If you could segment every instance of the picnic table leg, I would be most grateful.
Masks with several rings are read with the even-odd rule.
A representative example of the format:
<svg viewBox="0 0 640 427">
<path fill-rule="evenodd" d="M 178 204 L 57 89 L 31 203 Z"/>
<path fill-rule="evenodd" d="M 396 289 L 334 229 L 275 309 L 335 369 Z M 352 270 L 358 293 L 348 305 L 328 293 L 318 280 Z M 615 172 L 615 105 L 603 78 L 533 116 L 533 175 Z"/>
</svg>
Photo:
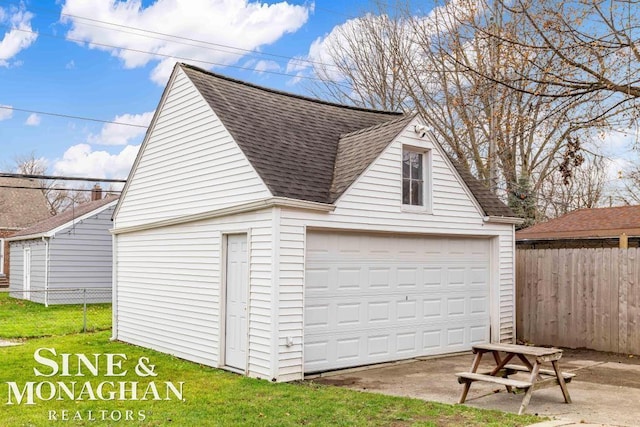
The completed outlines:
<svg viewBox="0 0 640 427">
<path fill-rule="evenodd" d="M 519 409 L 518 415 L 522 415 L 526 410 L 531 398 L 533 390 L 533 386 L 527 388 L 526 392 L 523 398 L 521 405 Z"/>
<path fill-rule="evenodd" d="M 484 353 L 480 351 L 475 354 L 471 369 L 471 373 L 476 373 L 480 363 L 483 354 Z M 470 389 L 471 383 L 473 381 L 467 380 L 465 382 L 463 390 L 458 403 L 461 404 L 465 402 L 468 393 Z"/>
<path fill-rule="evenodd" d="M 552 361 L 552 363 L 556 376 L 564 397 L 565 403 L 571 403 L 571 400 L 566 383 L 558 365 L 558 361 Z"/>
<path fill-rule="evenodd" d="M 532 396 L 534 388 L 533 384 L 536 382 L 538 375 L 540 367 L 540 363 L 536 360 L 532 367 L 530 379 L 531 386 L 527 388 L 524 396 L 519 410 L 518 415 L 522 415 L 526 410 Z"/>
</svg>

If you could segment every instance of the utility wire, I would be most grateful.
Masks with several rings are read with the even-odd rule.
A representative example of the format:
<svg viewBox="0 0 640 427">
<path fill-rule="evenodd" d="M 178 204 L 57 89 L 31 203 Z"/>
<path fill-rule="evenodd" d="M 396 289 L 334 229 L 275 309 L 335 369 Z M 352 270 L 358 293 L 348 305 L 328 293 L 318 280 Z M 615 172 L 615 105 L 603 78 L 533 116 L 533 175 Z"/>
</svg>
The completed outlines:
<svg viewBox="0 0 640 427">
<path fill-rule="evenodd" d="M 9 189 L 28 189 L 41 191 L 46 190 L 52 190 L 82 192 L 90 192 L 95 191 L 92 189 L 83 189 L 61 188 L 53 188 L 49 189 L 42 187 L 17 186 L 4 185 L 0 185 L 0 188 Z M 114 190 L 108 189 L 110 190 L 104 190 L 107 194 L 114 193 L 121 193 L 121 190 Z"/>
<path fill-rule="evenodd" d="M 27 174 L 21 174 L 0 172 L 0 177 L 9 178 L 37 179 L 48 180 L 78 181 L 95 182 L 126 183 L 126 180 L 120 179 L 99 178 L 83 177 L 57 176 L 49 175 Z"/>
<path fill-rule="evenodd" d="M 140 33 L 147 33 L 192 42 L 228 49 L 255 55 L 266 56 L 297 61 L 311 64 L 315 64 L 330 67 L 338 67 L 334 64 L 329 64 L 314 60 L 261 51 L 253 49 L 247 49 L 229 45 L 170 34 L 112 22 L 60 12 L 60 16 L 64 16 L 76 19 L 103 24 L 107 25 L 136 31 L 137 32 L 124 31 L 84 22 L 74 22 L 84 25 L 92 26 L 105 29 L 118 31 L 129 34 L 133 34 L 153 39 L 168 41 L 189 46 L 199 46 L 188 43 L 183 43 L 173 40 L 141 34 Z M 320 10 L 349 18 L 355 18 L 354 16 L 346 15 L 339 12 L 324 8 L 315 6 L 315 10 Z M 28 9 L 46 11 L 53 16 L 54 9 L 50 8 L 36 7 L 31 7 Z M 222 52 L 240 55 L 240 53 L 221 50 Z M 209 49 L 216 50 L 215 48 L 207 48 Z M 57 9 L 54 14 L 58 14 Z"/>
<path fill-rule="evenodd" d="M 81 120 L 103 123 L 121 125 L 126 126 L 144 128 L 148 127 L 144 125 L 140 125 L 129 123 L 113 121 L 106 120 L 79 116 L 66 114 L 40 111 L 21 108 L 11 107 L 13 106 L 0 105 L 0 109 L 12 110 L 21 112 L 34 113 L 44 115 L 67 118 Z"/>
<path fill-rule="evenodd" d="M 160 57 L 184 61 L 193 62 L 222 67 L 231 68 L 248 71 L 256 71 L 252 68 L 243 66 L 191 58 L 182 56 L 166 54 L 138 49 L 122 47 L 105 43 L 101 43 L 93 41 L 89 41 L 46 33 L 41 33 L 31 30 L 10 27 L 6 25 L 0 25 L 0 27 L 22 32 L 41 35 L 52 38 L 59 39 L 108 48 L 145 54 L 156 57 Z M 351 89 L 350 86 L 309 75 L 293 74 L 270 70 L 262 70 L 259 72 L 270 74 L 283 76 L 287 77 L 321 81 L 324 82 L 329 82 L 347 89 Z"/>
</svg>

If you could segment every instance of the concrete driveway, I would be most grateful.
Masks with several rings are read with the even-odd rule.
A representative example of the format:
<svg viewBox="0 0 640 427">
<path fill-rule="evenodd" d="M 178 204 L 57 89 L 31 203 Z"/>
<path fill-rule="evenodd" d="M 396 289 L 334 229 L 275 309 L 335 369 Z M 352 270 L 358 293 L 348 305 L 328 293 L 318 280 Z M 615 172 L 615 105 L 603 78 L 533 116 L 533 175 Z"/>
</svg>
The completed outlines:
<svg viewBox="0 0 640 427">
<path fill-rule="evenodd" d="M 581 350 L 565 350 L 560 366 L 563 371 L 573 372 L 577 375 L 568 386 L 572 400 L 572 404 L 565 404 L 559 386 L 534 391 L 526 412 L 564 421 L 578 423 L 604 424 L 612 426 L 640 426 L 640 360 L 636 357 Z M 438 358 L 423 358 L 366 368 L 359 368 L 323 374 L 318 377 L 308 377 L 319 383 L 342 386 L 357 390 L 409 397 L 451 404 L 457 403 L 462 388 L 454 373 L 469 370 L 473 355 L 468 354 Z M 522 400 L 523 394 L 510 394 L 501 386 L 484 383 L 473 383 L 465 405 L 517 413 Z M 492 358 L 486 355 L 481 366 L 491 367 Z"/>
</svg>

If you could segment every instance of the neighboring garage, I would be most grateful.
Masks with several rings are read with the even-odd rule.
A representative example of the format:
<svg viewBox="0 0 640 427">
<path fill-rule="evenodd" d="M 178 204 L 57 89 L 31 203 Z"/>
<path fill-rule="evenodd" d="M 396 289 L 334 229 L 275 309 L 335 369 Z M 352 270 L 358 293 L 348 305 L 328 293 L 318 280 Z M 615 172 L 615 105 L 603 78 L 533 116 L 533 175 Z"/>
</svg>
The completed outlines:
<svg viewBox="0 0 640 427">
<path fill-rule="evenodd" d="M 489 341 L 490 322 L 489 307 L 489 239 L 401 236 L 393 236 L 382 234 L 309 232 L 307 238 L 307 257 L 305 297 L 305 372 L 307 373 L 395 360 L 425 355 L 433 355 L 468 350 L 473 343 Z"/>
</svg>

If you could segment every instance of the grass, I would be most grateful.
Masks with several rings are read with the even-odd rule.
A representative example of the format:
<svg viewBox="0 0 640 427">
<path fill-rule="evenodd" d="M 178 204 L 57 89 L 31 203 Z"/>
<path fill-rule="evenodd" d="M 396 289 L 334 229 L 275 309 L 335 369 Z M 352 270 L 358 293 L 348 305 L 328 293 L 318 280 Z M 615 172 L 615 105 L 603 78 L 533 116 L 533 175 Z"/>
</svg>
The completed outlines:
<svg viewBox="0 0 640 427">
<path fill-rule="evenodd" d="M 213 426 L 354 426 L 523 426 L 539 421 L 537 417 L 476 409 L 464 406 L 440 404 L 413 399 L 359 392 L 337 387 L 317 385 L 312 382 L 276 384 L 263 380 L 252 379 L 185 361 L 147 349 L 116 342 L 110 342 L 108 331 L 59 337 L 32 339 L 19 346 L 0 348 L 1 367 L 0 372 L 0 426 L 50 426 L 49 411 L 56 411 L 58 417 L 67 409 L 70 421 L 57 421 L 67 425 Z M 184 382 L 182 401 L 171 395 L 169 400 L 88 401 L 89 395 L 85 393 L 82 400 L 73 400 L 64 395 L 62 400 L 36 401 L 34 405 L 7 405 L 9 390 L 8 382 L 16 382 L 19 387 L 30 381 L 39 382 L 45 381 L 83 384 L 89 380 L 94 388 L 102 381 L 138 381 L 140 385 L 139 399 L 150 380 L 154 380 L 164 397 L 163 385 L 165 381 Z M 105 377 L 106 368 L 101 364 L 99 375 L 94 377 L 84 368 L 85 377 L 68 377 L 57 375 L 49 377 L 35 376 L 33 368 L 37 368 L 44 374 L 50 374 L 52 369 L 35 361 L 34 352 L 39 348 L 55 348 L 58 357 L 48 356 L 60 363 L 62 353 L 82 353 L 90 357 L 94 354 L 123 353 L 128 359 L 121 364 L 128 374 L 122 377 Z M 156 377 L 138 377 L 134 369 L 140 357 L 149 357 L 149 364 L 155 365 Z M 126 417 L 126 411 L 132 411 L 134 421 L 114 421 L 109 419 L 110 415 Z M 71 372 L 78 372 L 77 360 L 71 356 Z M 106 421 L 101 421 L 100 410 L 107 411 Z M 89 421 L 89 410 L 98 421 Z M 139 411 L 144 411 L 144 420 L 139 419 Z M 72 421 L 74 417 L 84 419 Z"/>
<path fill-rule="evenodd" d="M 46 307 L 42 304 L 10 297 L 8 292 L 0 292 L 0 338 L 28 338 L 71 334 L 83 331 L 83 304 L 65 305 L 53 305 Z M 87 304 L 87 331 L 93 331 L 111 329 L 111 304 Z"/>
</svg>

